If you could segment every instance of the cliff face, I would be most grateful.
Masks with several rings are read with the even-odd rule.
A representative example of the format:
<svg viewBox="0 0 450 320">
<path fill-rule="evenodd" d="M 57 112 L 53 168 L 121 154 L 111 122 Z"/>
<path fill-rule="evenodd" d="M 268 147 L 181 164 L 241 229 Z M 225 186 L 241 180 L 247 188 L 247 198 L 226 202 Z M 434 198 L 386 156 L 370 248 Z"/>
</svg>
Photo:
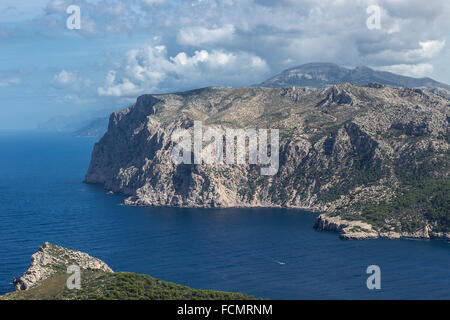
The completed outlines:
<svg viewBox="0 0 450 320">
<path fill-rule="evenodd" d="M 106 189 L 130 195 L 124 203 L 134 205 L 208 207 L 239 207 L 252 206 L 300 208 L 324 212 L 322 220 L 338 214 L 344 221 L 359 221 L 369 224 L 374 230 L 357 227 L 346 233 L 386 236 L 390 232 L 404 232 L 412 234 L 426 227 L 445 238 L 450 230 L 450 222 L 439 191 L 448 187 L 449 159 L 449 100 L 418 89 L 399 88 L 373 84 L 366 86 L 342 84 L 325 89 L 315 90 L 294 87 L 279 89 L 253 87 L 240 89 L 224 88 L 207 88 L 182 93 L 140 96 L 133 106 L 111 115 L 108 131 L 94 148 L 86 182 L 103 184 Z M 202 122 L 203 129 L 250 128 L 279 129 L 279 169 L 275 175 L 261 175 L 261 166 L 254 164 L 175 164 L 170 157 L 175 143 L 170 138 L 177 127 L 193 130 L 194 121 Z M 415 204 L 417 199 L 409 199 L 407 205 L 394 212 L 385 207 L 421 188 L 429 188 L 431 198 L 438 197 L 438 209 Z"/>
</svg>

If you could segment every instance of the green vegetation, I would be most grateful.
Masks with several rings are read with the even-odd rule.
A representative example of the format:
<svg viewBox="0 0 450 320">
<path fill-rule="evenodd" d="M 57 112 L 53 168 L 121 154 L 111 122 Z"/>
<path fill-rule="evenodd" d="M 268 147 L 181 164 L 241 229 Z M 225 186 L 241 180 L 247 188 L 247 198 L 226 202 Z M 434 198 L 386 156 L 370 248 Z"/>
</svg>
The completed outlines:
<svg viewBox="0 0 450 320">
<path fill-rule="evenodd" d="M 117 272 L 113 273 L 95 270 L 82 270 L 81 290 L 69 290 L 66 285 L 66 281 L 68 277 L 67 273 L 58 272 L 35 287 L 30 288 L 29 290 L 10 293 L 4 296 L 0 297 L 0 299 L 29 300 L 177 300 L 181 299 L 196 300 L 239 300 L 254 299 L 254 297 L 237 293 L 232 293 L 209 290 L 204 290 L 192 289 L 188 287 L 156 279 L 147 275 L 123 272 Z"/>
<path fill-rule="evenodd" d="M 341 172 L 337 178 L 342 182 L 320 192 L 320 199 L 325 202 L 331 202 L 337 200 L 343 195 L 349 197 L 352 203 L 349 207 L 341 208 L 337 214 L 348 220 L 358 220 L 366 222 L 374 226 L 378 231 L 415 232 L 423 229 L 426 225 L 430 225 L 435 232 L 450 232 L 450 181 L 445 177 L 450 168 L 450 151 L 438 152 L 431 147 L 424 150 L 415 146 L 420 144 L 422 138 L 414 136 L 405 138 L 409 140 L 410 147 L 405 149 L 393 159 L 385 156 L 383 160 L 375 157 L 370 148 L 363 148 L 353 154 L 351 161 L 345 163 L 346 170 L 342 171 L 331 162 L 327 169 L 322 174 L 326 177 L 332 175 L 332 171 Z M 365 200 L 353 201 L 349 191 L 356 187 L 375 185 L 383 178 L 388 178 L 392 175 L 390 167 L 399 183 L 390 185 L 394 193 L 394 198 L 385 201 Z M 330 137 L 324 144 L 325 153 L 332 148 L 332 142 Z M 364 146 L 365 143 L 354 144 Z"/>
<path fill-rule="evenodd" d="M 377 159 L 373 160 L 368 160 L 355 155 L 353 165 L 343 172 L 342 177 L 338 177 L 342 180 L 342 183 L 333 186 L 323 191 L 320 195 L 321 199 L 326 202 L 337 200 L 342 195 L 347 195 L 350 190 L 358 186 L 375 184 L 377 182 L 384 176 L 388 175 L 388 170 L 382 167 L 381 161 Z M 338 169 L 330 168 L 326 174 L 328 176 L 332 176 L 332 170 L 338 171 Z"/>
<path fill-rule="evenodd" d="M 407 153 L 402 154 L 394 163 L 395 174 L 404 185 L 419 185 L 421 181 L 438 178 L 443 176 L 443 174 L 448 173 L 450 169 L 450 151 L 440 154 L 428 149 L 427 151 L 407 154 Z"/>
<path fill-rule="evenodd" d="M 393 225 L 395 231 L 406 231 L 413 232 L 424 227 L 427 224 L 431 224 L 434 231 L 441 232 L 450 232 L 450 180 L 429 180 L 427 181 L 418 182 L 402 191 L 398 191 L 396 196 L 390 202 L 370 203 L 359 203 L 353 207 L 362 214 L 361 215 L 349 214 L 344 214 L 342 218 L 349 219 L 356 219 L 364 221 L 371 224 L 379 230 L 386 230 L 390 226 L 389 221 L 393 220 L 397 220 L 397 225 Z"/>
</svg>

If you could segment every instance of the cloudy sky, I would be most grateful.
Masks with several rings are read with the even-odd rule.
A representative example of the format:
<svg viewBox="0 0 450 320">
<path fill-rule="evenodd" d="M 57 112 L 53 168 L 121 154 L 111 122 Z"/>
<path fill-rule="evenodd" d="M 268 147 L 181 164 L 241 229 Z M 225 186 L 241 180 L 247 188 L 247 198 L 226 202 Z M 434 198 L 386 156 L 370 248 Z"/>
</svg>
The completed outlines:
<svg viewBox="0 0 450 320">
<path fill-rule="evenodd" d="M 309 62 L 330 62 L 349 67 L 363 65 L 416 77 L 427 76 L 450 84 L 450 1 L 446 0 L 353 0 L 188 0 L 0 0 L 0 129 L 20 129 L 31 128 L 55 115 L 74 115 L 101 109 L 128 106 L 139 94 L 177 91 L 213 85 L 242 86 L 258 83 L 286 68 Z M 67 29 L 67 7 L 77 5 L 81 11 L 81 29 Z M 380 8 L 379 28 L 368 28 L 367 20 L 373 12 L 367 12 L 368 7 L 374 5 Z"/>
</svg>

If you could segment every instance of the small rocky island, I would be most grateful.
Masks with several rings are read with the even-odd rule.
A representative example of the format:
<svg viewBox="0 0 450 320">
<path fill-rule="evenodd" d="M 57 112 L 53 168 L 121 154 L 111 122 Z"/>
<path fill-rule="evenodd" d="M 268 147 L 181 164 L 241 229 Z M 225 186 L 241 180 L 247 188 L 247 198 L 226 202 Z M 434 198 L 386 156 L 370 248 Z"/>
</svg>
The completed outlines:
<svg viewBox="0 0 450 320">
<path fill-rule="evenodd" d="M 31 258 L 31 264 L 22 277 L 13 279 L 17 290 L 0 297 L 1 300 L 95 300 L 138 299 L 142 300 L 195 299 L 232 300 L 253 299 L 253 297 L 244 294 L 223 292 L 210 290 L 198 290 L 153 278 L 147 275 L 124 272 L 115 272 L 104 262 L 85 253 L 65 248 L 45 242 Z M 78 266 L 80 271 L 80 288 L 68 288 L 67 282 L 71 274 L 67 272 L 69 266 Z"/>
<path fill-rule="evenodd" d="M 339 231 L 343 238 L 361 239 L 381 237 L 392 238 L 406 237 L 450 239 L 450 185 L 448 177 L 450 169 L 450 101 L 446 98 L 423 89 L 390 86 L 377 83 L 362 85 L 343 83 L 320 89 L 296 87 L 282 88 L 266 88 L 260 87 L 238 88 L 214 87 L 172 94 L 148 94 L 139 97 L 134 105 L 111 115 L 107 132 L 94 148 L 90 165 L 85 181 L 103 185 L 107 190 L 128 195 L 125 204 L 147 206 L 216 207 L 275 207 L 298 208 L 321 213 L 314 227 L 323 230 Z M 176 164 L 171 161 L 171 152 L 174 146 L 171 135 L 178 128 L 193 130 L 194 121 L 202 121 L 204 131 L 210 128 L 258 128 L 279 130 L 279 171 L 273 176 L 260 174 L 260 166 L 256 164 Z"/>
</svg>

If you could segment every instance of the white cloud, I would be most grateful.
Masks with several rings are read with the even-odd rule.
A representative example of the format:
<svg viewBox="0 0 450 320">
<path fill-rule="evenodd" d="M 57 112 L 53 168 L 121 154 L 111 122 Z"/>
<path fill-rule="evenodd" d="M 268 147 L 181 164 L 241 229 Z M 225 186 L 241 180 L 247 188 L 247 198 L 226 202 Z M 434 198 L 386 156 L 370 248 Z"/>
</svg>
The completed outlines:
<svg viewBox="0 0 450 320">
<path fill-rule="evenodd" d="M 406 76 L 417 77 L 424 77 L 428 76 L 432 73 L 434 69 L 432 64 L 427 63 L 423 63 L 419 64 L 401 64 L 386 66 L 382 66 L 377 68 L 378 70 L 387 71 L 395 73 Z"/>
<path fill-rule="evenodd" d="M 116 73 L 114 70 L 110 70 L 106 78 L 105 87 L 98 87 L 98 94 L 101 96 L 114 96 L 133 95 L 138 93 L 140 89 L 127 78 L 121 79 L 121 82 L 116 82 Z"/>
<path fill-rule="evenodd" d="M 69 5 L 70 5 L 68 0 L 52 0 L 47 4 L 46 11 L 49 13 L 58 13 L 65 12 L 65 11 Z"/>
<path fill-rule="evenodd" d="M 0 79 L 0 87 L 7 87 L 15 85 L 20 84 L 21 81 L 20 78 L 16 77 L 9 77 L 11 78 L 6 78 Z"/>
<path fill-rule="evenodd" d="M 344 65 L 384 65 L 429 63 L 431 59 L 441 56 L 450 27 L 450 2 L 446 0 L 433 0 L 433 5 L 425 6 L 421 0 L 360 0 L 356 1 L 344 0 L 337 1 L 333 0 L 282 0 L 278 1 L 266 0 L 200 0 L 171 2 L 162 0 L 76 0 L 82 9 L 82 29 L 78 32 L 85 37 L 100 37 L 127 33 L 131 35 L 142 32 L 153 37 L 160 37 L 162 42 L 173 50 L 185 51 L 182 46 L 190 46 L 199 49 L 252 52 L 266 61 L 274 71 L 286 66 L 283 62 L 290 59 L 294 65 L 314 61 L 329 61 Z M 61 27 L 66 16 L 64 9 L 74 0 L 51 0 L 46 9 L 42 22 L 55 33 L 68 31 Z M 367 6 L 376 2 L 381 8 L 381 30 L 369 30 L 366 25 Z"/>
<path fill-rule="evenodd" d="M 88 78 L 78 75 L 81 73 L 78 71 L 69 71 L 62 69 L 61 71 L 53 76 L 51 90 L 58 90 L 59 94 L 65 94 L 69 97 L 79 97 L 77 98 L 80 102 L 82 100 L 82 96 L 88 96 L 94 94 L 92 88 L 92 81 Z M 77 99 L 70 99 L 70 101 L 74 101 Z"/>
<path fill-rule="evenodd" d="M 378 52 L 374 54 L 368 54 L 369 58 L 374 61 L 388 62 L 398 64 L 415 64 L 425 62 L 435 58 L 439 56 L 443 50 L 445 46 L 446 42 L 445 40 L 429 40 L 418 42 L 418 48 L 410 49 L 396 50 L 391 48 Z"/>
<path fill-rule="evenodd" d="M 441 82 L 448 78 L 448 50 L 446 46 L 450 28 L 450 0 L 435 0 L 432 6 L 426 6 L 419 0 L 339 0 L 278 0 L 198 0 L 184 1 L 150 0 L 48 0 L 39 19 L 32 21 L 33 30 L 27 32 L 57 39 L 63 34 L 77 37 L 81 45 L 92 46 L 97 54 L 76 72 L 65 70 L 51 76 L 53 88 L 57 90 L 66 90 L 70 93 L 128 98 L 144 92 L 159 92 L 176 91 L 211 85 L 243 86 L 261 82 L 267 77 L 292 66 L 314 61 L 331 62 L 347 66 L 366 65 L 413 76 L 433 75 L 441 74 Z M 82 30 L 69 32 L 65 26 L 67 15 L 65 10 L 70 3 L 80 5 L 82 12 Z M 381 30 L 369 30 L 366 25 L 367 5 L 375 3 L 381 7 Z M 0 41 L 8 41 L 18 34 L 14 26 L 0 24 Z M 126 52 L 130 45 L 142 44 L 142 39 L 163 45 L 154 45 Z M 105 80 L 89 87 L 81 75 L 92 73 L 89 77 L 95 79 L 99 76 Z M 85 41 L 84 37 L 104 37 L 104 41 Z"/>
<path fill-rule="evenodd" d="M 445 46 L 446 41 L 444 40 L 440 41 L 436 40 L 431 40 L 427 41 L 419 42 L 419 44 L 421 48 L 416 50 L 412 50 L 409 54 L 413 57 L 416 56 L 423 59 L 424 58 L 428 59 L 436 57 L 441 51 Z"/>
<path fill-rule="evenodd" d="M 141 3 L 147 6 L 152 6 L 162 4 L 166 2 L 165 0 L 140 0 Z"/>
<path fill-rule="evenodd" d="M 145 92 L 158 92 L 171 90 L 175 88 L 180 89 L 214 85 L 228 85 L 232 83 L 240 83 L 244 85 L 258 81 L 268 74 L 268 66 L 262 58 L 245 52 L 229 52 L 222 50 L 197 50 L 190 56 L 184 52 L 180 52 L 173 57 L 169 57 L 165 46 L 148 46 L 140 49 L 128 51 L 121 67 L 116 70 L 111 70 L 106 77 L 104 85 L 98 88 L 98 94 L 102 96 L 124 96 L 135 95 Z"/>
<path fill-rule="evenodd" d="M 62 71 L 54 76 L 53 80 L 57 83 L 63 85 L 65 85 L 73 83 L 77 81 L 77 76 L 75 73 L 64 70 L 62 70 Z"/>
<path fill-rule="evenodd" d="M 235 31 L 235 27 L 232 25 L 226 25 L 222 27 L 207 28 L 198 26 L 194 27 L 189 27 L 183 28 L 178 32 L 177 39 L 178 43 L 186 45 L 197 46 L 205 44 L 209 44 L 222 42 L 227 41 L 232 41 Z"/>
</svg>

